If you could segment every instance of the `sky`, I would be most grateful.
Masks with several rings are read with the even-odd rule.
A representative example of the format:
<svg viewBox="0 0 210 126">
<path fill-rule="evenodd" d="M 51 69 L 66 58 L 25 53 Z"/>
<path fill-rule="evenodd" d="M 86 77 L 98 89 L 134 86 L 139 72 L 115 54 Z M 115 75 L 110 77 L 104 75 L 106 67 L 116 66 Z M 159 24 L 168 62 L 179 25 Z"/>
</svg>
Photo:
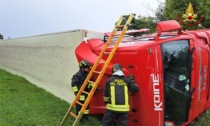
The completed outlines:
<svg viewBox="0 0 210 126">
<path fill-rule="evenodd" d="M 166 0 L 0 0 L 0 32 L 4 37 L 4 39 L 13 38 L 17 38 L 47 34 L 58 32 L 62 32 L 67 31 L 78 29 L 84 29 L 102 32 L 108 32 L 113 30 L 115 22 L 118 20 L 121 15 L 127 15 L 131 13 L 135 13 L 137 15 L 148 16 L 152 16 L 155 14 L 150 10 L 155 10 L 158 6 L 158 2 L 163 2 Z"/>
</svg>

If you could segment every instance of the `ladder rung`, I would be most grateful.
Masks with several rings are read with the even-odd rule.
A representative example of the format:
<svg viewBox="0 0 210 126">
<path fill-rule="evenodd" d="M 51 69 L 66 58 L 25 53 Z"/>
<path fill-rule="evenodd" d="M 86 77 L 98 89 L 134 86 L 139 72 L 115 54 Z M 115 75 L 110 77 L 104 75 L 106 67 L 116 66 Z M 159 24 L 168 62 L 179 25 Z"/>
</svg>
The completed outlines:
<svg viewBox="0 0 210 126">
<path fill-rule="evenodd" d="M 126 25 L 118 25 L 120 26 L 116 26 L 116 28 L 122 28 Z"/>
<path fill-rule="evenodd" d="M 81 91 L 84 93 L 88 95 L 89 93 L 85 91 Z"/>
<path fill-rule="evenodd" d="M 117 43 L 115 42 L 110 42 L 109 45 L 115 45 Z"/>
<path fill-rule="evenodd" d="M 78 101 L 77 101 L 76 102 L 76 103 L 82 106 L 84 105 L 80 102 Z"/>
<path fill-rule="evenodd" d="M 99 74 L 102 72 L 96 71 L 93 72 Z"/>
<path fill-rule="evenodd" d="M 96 83 L 94 82 L 89 80 L 88 82 L 94 84 L 92 83 Z"/>
<path fill-rule="evenodd" d="M 100 62 L 97 64 L 105 64 L 107 62 Z"/>
<path fill-rule="evenodd" d="M 104 52 L 104 54 L 110 54 L 110 52 Z"/>
<path fill-rule="evenodd" d="M 69 114 L 75 118 L 77 118 L 77 115 L 75 113 L 71 112 Z"/>
</svg>

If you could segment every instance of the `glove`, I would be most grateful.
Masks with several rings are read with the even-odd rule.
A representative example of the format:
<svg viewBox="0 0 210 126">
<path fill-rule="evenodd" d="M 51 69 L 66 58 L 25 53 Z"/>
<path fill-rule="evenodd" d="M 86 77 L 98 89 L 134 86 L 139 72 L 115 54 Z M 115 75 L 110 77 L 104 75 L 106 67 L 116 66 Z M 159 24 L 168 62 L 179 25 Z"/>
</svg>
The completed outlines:
<svg viewBox="0 0 210 126">
<path fill-rule="evenodd" d="M 137 93 L 139 89 L 137 84 L 132 84 L 131 87 L 131 92 L 133 93 Z"/>
</svg>

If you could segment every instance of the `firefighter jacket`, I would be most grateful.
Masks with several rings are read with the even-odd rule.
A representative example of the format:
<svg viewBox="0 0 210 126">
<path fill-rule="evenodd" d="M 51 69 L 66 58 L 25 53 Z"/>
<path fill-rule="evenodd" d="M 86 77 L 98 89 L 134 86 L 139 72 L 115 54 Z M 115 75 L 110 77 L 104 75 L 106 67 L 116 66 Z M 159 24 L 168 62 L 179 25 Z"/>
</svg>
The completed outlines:
<svg viewBox="0 0 210 126">
<path fill-rule="evenodd" d="M 128 91 L 135 93 L 138 91 L 138 86 L 131 82 L 131 80 L 127 78 L 123 75 L 119 76 L 120 75 L 112 75 L 107 81 L 105 86 L 104 93 L 104 101 L 106 105 L 106 109 L 113 111 L 122 112 L 129 112 L 130 108 L 129 99 L 129 93 Z"/>
<path fill-rule="evenodd" d="M 71 84 L 73 91 L 75 94 L 76 96 L 78 92 L 82 86 L 82 85 L 84 82 L 88 74 L 87 72 L 81 70 L 81 69 L 74 75 L 73 76 L 71 82 Z M 85 101 L 85 100 L 87 96 L 86 94 L 83 94 L 81 95 L 79 100 L 81 101 Z M 90 85 L 92 84 L 88 84 L 86 88 L 85 87 L 85 91 L 87 91 L 88 92 L 92 86 Z"/>
</svg>

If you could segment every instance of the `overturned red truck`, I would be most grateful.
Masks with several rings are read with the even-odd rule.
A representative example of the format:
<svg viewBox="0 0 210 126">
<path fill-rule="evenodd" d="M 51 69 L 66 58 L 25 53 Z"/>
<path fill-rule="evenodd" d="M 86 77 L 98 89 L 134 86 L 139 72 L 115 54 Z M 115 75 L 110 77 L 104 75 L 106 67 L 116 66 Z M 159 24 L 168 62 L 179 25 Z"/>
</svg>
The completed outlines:
<svg viewBox="0 0 210 126">
<path fill-rule="evenodd" d="M 129 126 L 164 126 L 165 124 L 178 126 L 179 125 L 185 126 L 197 118 L 201 113 L 210 108 L 210 66 L 210 30 L 205 30 L 183 31 L 180 25 L 175 20 L 170 20 L 157 23 L 157 34 L 152 34 L 139 36 L 125 35 L 118 48 L 95 93 L 90 102 L 90 114 L 103 114 L 105 111 L 105 106 L 103 100 L 103 91 L 106 80 L 111 74 L 111 69 L 113 64 L 118 63 L 122 64 L 125 75 L 133 79 L 140 89 L 137 94 L 130 94 L 130 100 L 131 108 L 129 114 Z M 94 64 L 106 41 L 104 40 L 92 38 L 82 42 L 76 49 L 75 51 L 78 61 L 85 59 Z M 109 46 L 107 51 L 111 51 L 114 46 Z"/>
</svg>

